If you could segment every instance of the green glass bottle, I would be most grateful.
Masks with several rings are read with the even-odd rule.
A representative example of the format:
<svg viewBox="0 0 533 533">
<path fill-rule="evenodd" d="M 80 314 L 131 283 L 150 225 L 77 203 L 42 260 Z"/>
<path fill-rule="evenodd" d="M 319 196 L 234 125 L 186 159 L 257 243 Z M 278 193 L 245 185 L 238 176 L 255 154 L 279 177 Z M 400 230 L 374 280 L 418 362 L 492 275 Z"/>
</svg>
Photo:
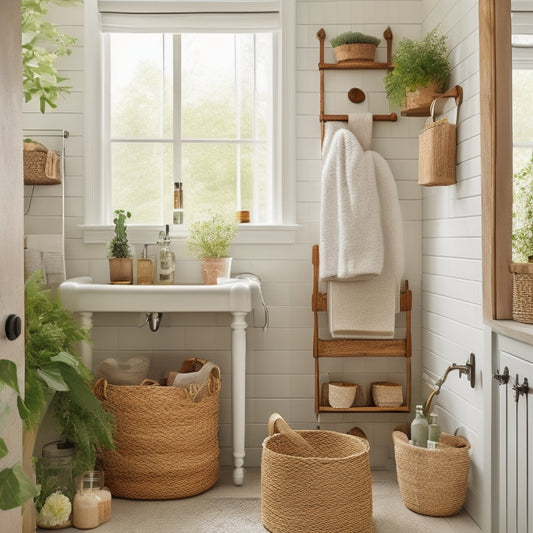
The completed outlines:
<svg viewBox="0 0 533 533">
<path fill-rule="evenodd" d="M 411 442 L 416 446 L 427 448 L 428 432 L 428 423 L 426 418 L 423 412 L 423 405 L 416 405 L 416 416 L 411 425 Z"/>
</svg>

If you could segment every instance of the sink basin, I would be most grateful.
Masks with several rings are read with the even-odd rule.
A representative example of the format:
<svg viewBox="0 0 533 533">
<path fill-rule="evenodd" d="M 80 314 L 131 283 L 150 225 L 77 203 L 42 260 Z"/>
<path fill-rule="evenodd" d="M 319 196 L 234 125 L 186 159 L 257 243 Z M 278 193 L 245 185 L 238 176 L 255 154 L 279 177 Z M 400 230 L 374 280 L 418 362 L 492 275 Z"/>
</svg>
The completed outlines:
<svg viewBox="0 0 533 533">
<path fill-rule="evenodd" d="M 248 280 L 231 279 L 217 285 L 119 285 L 94 283 L 91 277 L 79 277 L 67 280 L 61 284 L 59 289 L 62 305 L 71 311 L 80 312 L 248 312 L 252 310 L 252 290 L 258 290 L 257 284 Z"/>
</svg>

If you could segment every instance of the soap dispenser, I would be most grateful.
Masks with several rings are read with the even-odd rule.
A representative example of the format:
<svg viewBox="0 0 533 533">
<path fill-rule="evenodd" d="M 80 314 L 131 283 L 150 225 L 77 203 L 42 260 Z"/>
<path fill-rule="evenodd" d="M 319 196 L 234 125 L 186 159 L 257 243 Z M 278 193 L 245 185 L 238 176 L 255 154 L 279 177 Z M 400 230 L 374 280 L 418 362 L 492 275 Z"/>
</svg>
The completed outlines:
<svg viewBox="0 0 533 533">
<path fill-rule="evenodd" d="M 137 260 L 137 285 L 150 285 L 154 283 L 153 263 L 152 259 L 148 257 L 148 244 L 144 244 L 144 250 L 143 248 L 142 258 Z"/>
<path fill-rule="evenodd" d="M 175 256 L 173 252 L 171 252 L 170 247 L 169 226 L 167 223 L 165 232 L 160 231 L 158 244 L 162 244 L 159 255 L 159 284 L 174 284 L 175 260 Z"/>
</svg>

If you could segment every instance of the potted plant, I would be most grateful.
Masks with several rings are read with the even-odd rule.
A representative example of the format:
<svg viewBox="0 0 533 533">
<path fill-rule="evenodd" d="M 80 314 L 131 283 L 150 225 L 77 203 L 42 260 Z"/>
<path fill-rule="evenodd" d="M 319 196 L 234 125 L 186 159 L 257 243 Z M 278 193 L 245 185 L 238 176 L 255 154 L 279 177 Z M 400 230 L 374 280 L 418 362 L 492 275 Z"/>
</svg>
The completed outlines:
<svg viewBox="0 0 533 533">
<path fill-rule="evenodd" d="M 31 274 L 25 284 L 25 394 L 23 403 L 19 402 L 19 411 L 24 423 L 23 461 L 26 475 L 33 478 L 32 459 L 38 431 L 45 414 L 50 410 L 57 425 L 60 438 L 73 445 L 75 451 L 73 469 L 74 476 L 95 468 L 97 447 L 113 448 L 113 417 L 105 411 L 92 392 L 93 375 L 74 352 L 76 343 L 88 340 L 88 333 L 74 322 L 72 315 L 61 306 L 57 294 L 42 288 L 42 273 L 38 271 Z M 35 509 L 38 513 L 46 503 L 46 495 L 42 491 L 35 501 Z"/>
<path fill-rule="evenodd" d="M 420 108 L 426 109 L 429 115 L 429 107 L 436 94 L 440 94 L 445 90 L 450 71 L 450 65 L 445 35 L 440 35 L 436 28 L 425 36 L 422 41 L 415 41 L 408 38 L 401 39 L 393 56 L 394 69 L 390 70 L 385 77 L 385 85 L 387 96 L 392 104 L 400 106 L 405 105 L 405 109 Z"/>
<path fill-rule="evenodd" d="M 529 324 L 533 323 L 533 306 L 531 300 L 531 294 L 533 290 L 533 156 L 528 164 L 514 174 L 513 181 L 513 231 L 512 235 L 513 253 L 513 262 L 510 266 L 510 270 L 513 276 L 513 320 Z"/>
<path fill-rule="evenodd" d="M 348 31 L 338 35 L 329 41 L 334 50 L 337 62 L 360 60 L 358 61 L 373 61 L 375 56 L 376 49 L 381 41 L 379 38 L 358 32 Z"/>
<path fill-rule="evenodd" d="M 220 213 L 215 213 L 209 212 L 205 217 L 192 222 L 189 227 L 189 232 L 187 243 L 189 253 L 201 259 L 201 266 L 204 284 L 217 284 L 218 278 L 229 278 L 231 270 L 231 257 L 227 256 L 229 247 L 237 235 L 238 231 L 238 226 L 236 221 L 229 218 Z"/>
<path fill-rule="evenodd" d="M 108 251 L 110 271 L 110 279 L 111 283 L 122 284 L 131 284 L 133 280 L 133 252 L 131 247 L 128 242 L 126 220 L 131 218 L 131 213 L 122 209 L 117 209 L 113 220 L 114 226 L 114 236 L 108 244 Z"/>
</svg>

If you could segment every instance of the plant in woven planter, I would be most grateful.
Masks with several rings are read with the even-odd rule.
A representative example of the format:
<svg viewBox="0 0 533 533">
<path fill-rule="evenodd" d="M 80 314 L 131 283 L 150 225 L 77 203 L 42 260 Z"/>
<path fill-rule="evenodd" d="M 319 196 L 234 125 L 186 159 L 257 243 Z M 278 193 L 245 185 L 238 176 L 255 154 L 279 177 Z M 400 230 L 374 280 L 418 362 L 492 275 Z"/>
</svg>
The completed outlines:
<svg viewBox="0 0 533 533">
<path fill-rule="evenodd" d="M 331 39 L 330 43 L 334 50 L 336 58 L 338 62 L 359 60 L 362 61 L 373 61 L 376 49 L 381 41 L 379 38 L 358 32 L 347 31 Z"/>
<path fill-rule="evenodd" d="M 110 279 L 111 283 L 132 283 L 133 279 L 133 251 L 129 243 L 127 235 L 127 227 L 126 223 L 127 219 L 131 218 L 131 212 L 121 209 L 117 209 L 113 220 L 114 226 L 114 236 L 107 245 L 110 271 Z"/>
<path fill-rule="evenodd" d="M 422 41 L 417 41 L 406 38 L 401 39 L 393 56 L 394 69 L 389 71 L 385 78 L 385 87 L 388 98 L 392 104 L 400 106 L 405 104 L 407 108 L 418 107 L 427 105 L 428 109 L 431 102 L 435 95 L 444 91 L 450 72 L 450 65 L 445 35 L 440 35 L 435 28 L 426 35 Z M 422 102 L 416 100 L 419 96 L 426 97 Z"/>
<path fill-rule="evenodd" d="M 513 320 L 525 323 L 533 323 L 533 306 L 530 299 L 533 294 L 533 156 L 527 165 L 513 175 L 513 231 L 512 235 L 513 253 L 513 262 L 510 266 L 510 270 L 513 276 Z"/>
<path fill-rule="evenodd" d="M 187 244 L 189 253 L 202 260 L 201 268 L 205 284 L 216 284 L 218 278 L 229 278 L 231 269 L 231 257 L 227 256 L 229 247 L 238 234 L 238 225 L 236 221 L 220 213 L 215 213 L 209 212 L 205 217 L 192 222 L 189 227 L 189 233 Z"/>
</svg>

